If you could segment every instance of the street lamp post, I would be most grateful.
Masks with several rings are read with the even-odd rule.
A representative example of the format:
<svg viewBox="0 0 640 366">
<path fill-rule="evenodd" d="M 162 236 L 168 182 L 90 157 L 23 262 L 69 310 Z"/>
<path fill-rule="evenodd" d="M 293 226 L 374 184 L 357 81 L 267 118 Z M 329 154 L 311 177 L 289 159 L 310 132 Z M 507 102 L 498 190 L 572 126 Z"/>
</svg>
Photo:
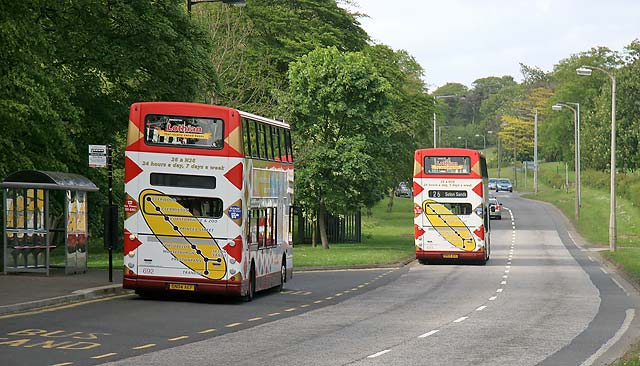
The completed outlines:
<svg viewBox="0 0 640 366">
<path fill-rule="evenodd" d="M 604 73 L 610 78 L 612 83 L 611 132 L 611 144 L 610 181 L 610 212 L 609 235 L 609 241 L 610 251 L 613 252 L 616 250 L 616 209 L 615 190 L 616 168 L 616 125 L 615 121 L 616 109 L 616 80 L 613 74 L 604 69 L 593 66 L 583 66 L 575 70 L 577 74 L 583 76 L 591 76 L 593 68 Z"/>
<path fill-rule="evenodd" d="M 534 194 L 536 194 L 537 196 L 538 190 L 538 114 L 537 109 L 535 109 L 534 124 Z"/>
<path fill-rule="evenodd" d="M 487 153 L 486 152 L 486 136 L 483 134 L 475 134 L 475 137 L 482 137 L 483 139 L 483 152 Z"/>
<path fill-rule="evenodd" d="M 558 111 L 565 107 L 573 111 L 574 115 L 574 164 L 576 179 L 575 213 L 576 223 L 579 219 L 581 202 L 581 181 L 580 174 L 581 176 L 580 161 L 580 143 L 579 139 L 580 131 L 579 123 L 580 117 L 580 112 L 579 103 L 569 102 L 557 102 L 551 109 Z M 572 108 L 569 104 L 577 106 L 577 108 Z"/>
<path fill-rule="evenodd" d="M 464 138 L 465 144 L 465 149 L 468 148 L 467 138 L 465 137 L 458 136 L 457 138 L 460 140 Z"/>
<path fill-rule="evenodd" d="M 433 122 L 433 148 L 437 147 L 436 144 L 437 131 L 436 114 L 436 107 L 437 99 L 452 98 L 458 98 L 464 101 L 465 97 L 466 96 L 452 95 L 442 95 L 440 96 L 434 96 L 434 101 Z"/>
</svg>

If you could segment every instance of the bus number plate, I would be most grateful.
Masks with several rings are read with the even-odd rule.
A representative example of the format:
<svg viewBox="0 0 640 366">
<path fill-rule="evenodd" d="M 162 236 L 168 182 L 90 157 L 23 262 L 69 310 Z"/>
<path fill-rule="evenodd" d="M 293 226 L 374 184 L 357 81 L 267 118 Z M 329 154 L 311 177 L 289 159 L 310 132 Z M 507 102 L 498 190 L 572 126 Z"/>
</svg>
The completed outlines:
<svg viewBox="0 0 640 366">
<path fill-rule="evenodd" d="M 458 259 L 458 254 L 444 254 L 442 255 L 443 259 Z"/>
<path fill-rule="evenodd" d="M 190 291 L 195 291 L 195 285 L 191 284 L 169 283 L 169 289 L 171 290 Z"/>
<path fill-rule="evenodd" d="M 459 191 L 439 190 L 429 190 L 427 195 L 431 198 L 467 198 L 467 191 Z"/>
</svg>

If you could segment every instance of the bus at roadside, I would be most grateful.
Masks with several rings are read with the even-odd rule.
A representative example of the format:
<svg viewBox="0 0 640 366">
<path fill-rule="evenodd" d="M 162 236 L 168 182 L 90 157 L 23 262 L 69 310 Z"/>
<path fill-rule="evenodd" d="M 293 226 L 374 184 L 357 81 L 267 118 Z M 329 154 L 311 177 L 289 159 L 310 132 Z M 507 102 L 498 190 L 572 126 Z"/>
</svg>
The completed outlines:
<svg viewBox="0 0 640 366">
<path fill-rule="evenodd" d="M 479 151 L 459 148 L 432 148 L 415 150 L 413 183 L 414 199 L 414 225 L 416 257 L 423 264 L 435 261 L 460 260 L 486 264 L 490 256 L 490 228 L 488 204 L 488 175 L 486 161 Z"/>
<path fill-rule="evenodd" d="M 256 291 L 274 287 L 282 288 L 293 272 L 293 256 L 291 222 L 293 199 L 293 153 L 289 124 L 229 108 L 202 104 L 175 102 L 142 102 L 131 105 L 125 158 L 124 287 L 142 295 L 154 291 L 171 291 L 208 293 L 237 296 L 251 300 Z"/>
</svg>

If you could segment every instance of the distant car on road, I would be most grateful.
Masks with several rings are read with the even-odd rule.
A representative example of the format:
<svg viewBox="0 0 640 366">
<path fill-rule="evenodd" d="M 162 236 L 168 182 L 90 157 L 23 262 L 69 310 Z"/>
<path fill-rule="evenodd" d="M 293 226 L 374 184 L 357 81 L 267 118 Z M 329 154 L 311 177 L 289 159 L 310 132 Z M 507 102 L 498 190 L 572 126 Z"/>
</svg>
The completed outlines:
<svg viewBox="0 0 640 366">
<path fill-rule="evenodd" d="M 495 178 L 489 178 L 488 182 L 488 186 L 489 190 L 496 190 L 497 179 Z"/>
<path fill-rule="evenodd" d="M 489 218 L 492 219 L 497 219 L 501 220 L 502 218 L 502 206 L 500 202 L 495 198 L 489 198 Z"/>
<path fill-rule="evenodd" d="M 399 184 L 395 191 L 395 196 L 397 197 L 401 197 L 412 198 L 413 194 L 412 195 L 412 190 L 408 183 L 404 183 L 404 182 Z"/>
<path fill-rule="evenodd" d="M 510 180 L 506 178 L 501 178 L 497 180 L 496 186 L 496 190 L 497 192 L 502 191 L 507 191 L 512 192 L 513 189 L 512 184 Z"/>
</svg>

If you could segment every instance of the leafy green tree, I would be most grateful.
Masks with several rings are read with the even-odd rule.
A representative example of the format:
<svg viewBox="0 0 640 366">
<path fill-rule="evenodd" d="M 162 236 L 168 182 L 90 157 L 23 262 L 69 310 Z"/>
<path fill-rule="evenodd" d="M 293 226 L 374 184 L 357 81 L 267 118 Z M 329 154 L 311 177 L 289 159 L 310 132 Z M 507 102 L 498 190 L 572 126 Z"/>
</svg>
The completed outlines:
<svg viewBox="0 0 640 366">
<path fill-rule="evenodd" d="M 341 52 L 336 47 L 314 50 L 290 66 L 287 102 L 291 109 L 291 123 L 296 145 L 296 192 L 298 203 L 306 208 L 317 212 L 322 244 L 325 249 L 329 247 L 326 233 L 325 212 L 342 213 L 372 205 L 383 196 L 384 182 L 378 157 L 384 140 L 386 124 L 377 118 L 378 112 L 386 107 L 389 100 L 389 83 L 379 75 L 369 59 L 360 52 Z"/>
<path fill-rule="evenodd" d="M 202 32 L 189 17 L 181 0 L 134 1 L 116 0 L 59 1 L 27 0 L 0 4 L 1 67 L 3 76 L 0 94 L 0 117 L 12 124 L 9 133 L 0 135 L 0 173 L 27 168 L 69 171 L 88 176 L 101 187 L 107 187 L 103 173 L 87 168 L 87 144 L 117 144 L 116 134 L 126 131 L 129 104 L 136 101 L 170 100 L 193 101 L 205 86 L 216 82 L 215 73 L 207 58 L 210 46 Z M 89 196 L 91 207 L 99 207 L 107 200 L 106 189 Z M 100 215 L 91 215 L 90 227 L 101 232 Z M 122 186 L 122 181 L 115 181 L 114 187 Z M 116 159 L 116 165 L 122 165 L 123 159 Z M 122 156 L 123 151 L 116 151 L 116 156 Z M 122 197 L 115 197 L 116 202 L 121 202 Z"/>
<path fill-rule="evenodd" d="M 376 45 L 365 48 L 364 52 L 373 63 L 376 69 L 391 85 L 389 96 L 392 103 L 378 115 L 387 126 L 382 132 L 386 132 L 385 139 L 379 146 L 380 150 L 379 158 L 381 165 L 384 170 L 379 172 L 386 180 L 387 191 L 389 195 L 388 210 L 392 210 L 393 202 L 393 188 L 397 187 L 400 182 L 406 182 L 411 180 L 413 168 L 413 154 L 416 149 L 430 145 L 432 133 L 431 123 L 433 107 L 433 98 L 426 93 L 422 79 L 425 72 L 413 57 L 403 50 L 395 51 L 385 45 Z"/>
</svg>

